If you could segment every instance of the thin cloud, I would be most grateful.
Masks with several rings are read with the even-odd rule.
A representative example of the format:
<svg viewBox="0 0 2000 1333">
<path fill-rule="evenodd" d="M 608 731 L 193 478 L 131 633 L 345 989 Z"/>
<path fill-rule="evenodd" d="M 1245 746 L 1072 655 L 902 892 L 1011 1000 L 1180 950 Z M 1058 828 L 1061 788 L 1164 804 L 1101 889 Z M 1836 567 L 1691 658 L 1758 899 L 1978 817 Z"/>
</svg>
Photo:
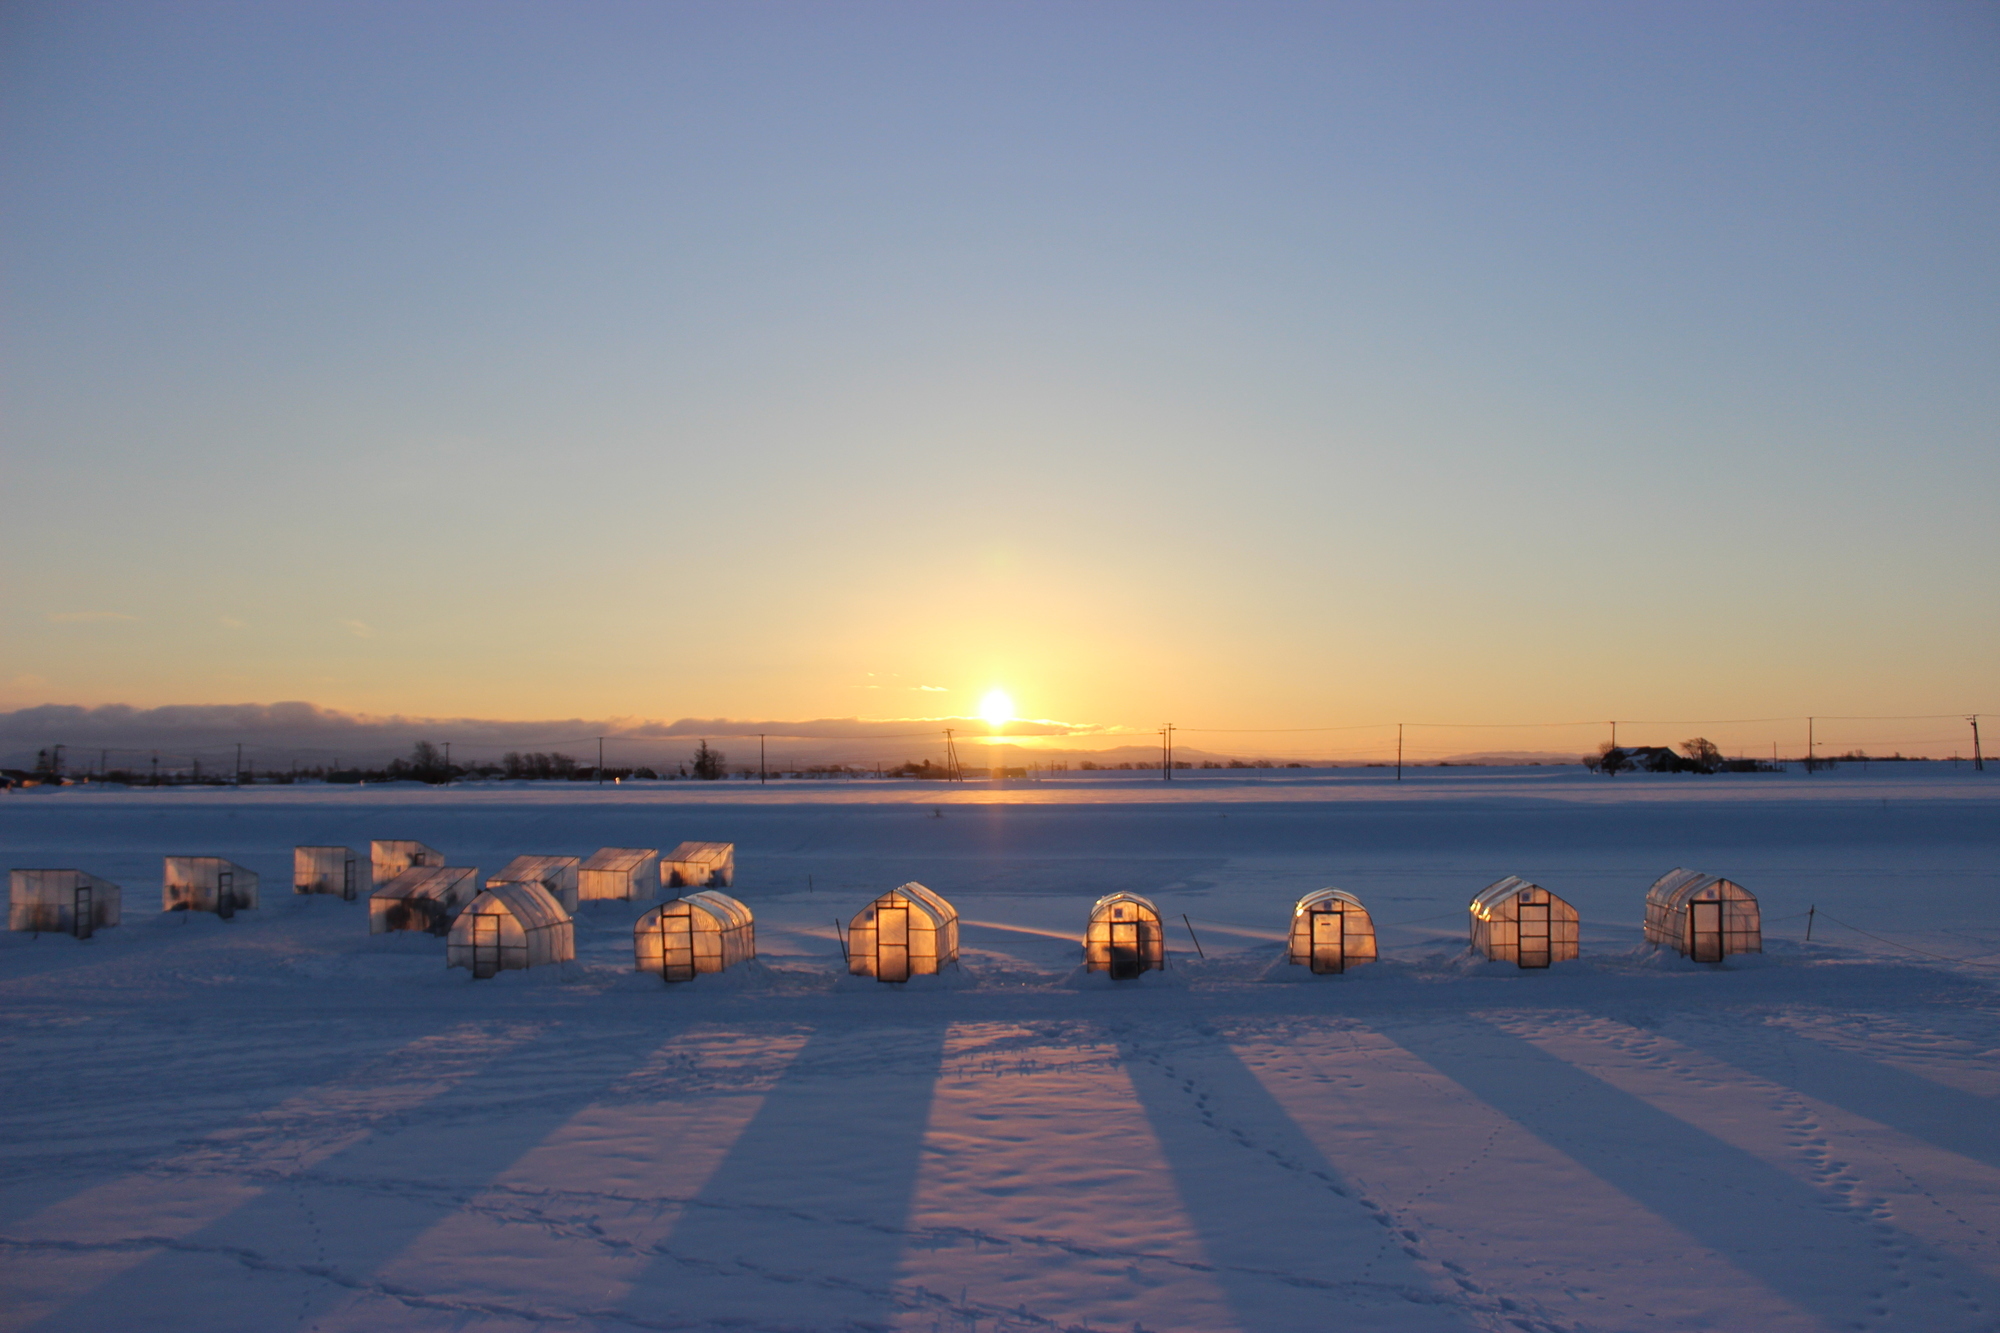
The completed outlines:
<svg viewBox="0 0 2000 1333">
<path fill-rule="evenodd" d="M 101 611 L 68 611 L 48 613 L 47 619 L 56 623 L 137 622 L 139 617 L 124 613 Z"/>
<path fill-rule="evenodd" d="M 218 618 L 219 622 L 223 627 L 231 629 L 242 629 L 247 628 L 247 622 L 232 616 L 225 615 Z"/>
<path fill-rule="evenodd" d="M 914 687 L 909 687 L 915 690 L 923 692 L 949 692 L 948 687 L 933 686 L 927 685 L 921 685 Z"/>
<path fill-rule="evenodd" d="M 339 623 L 355 636 L 363 638 L 371 638 L 376 636 L 377 632 L 375 628 L 358 620 L 344 620 Z"/>
</svg>

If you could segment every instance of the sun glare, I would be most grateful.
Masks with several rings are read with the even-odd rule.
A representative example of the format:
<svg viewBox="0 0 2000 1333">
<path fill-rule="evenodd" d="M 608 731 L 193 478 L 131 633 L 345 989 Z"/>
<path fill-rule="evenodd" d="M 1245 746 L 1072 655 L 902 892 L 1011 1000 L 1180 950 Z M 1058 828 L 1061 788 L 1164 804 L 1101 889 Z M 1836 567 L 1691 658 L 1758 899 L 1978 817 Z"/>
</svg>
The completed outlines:
<svg viewBox="0 0 2000 1333">
<path fill-rule="evenodd" d="M 982 699 L 979 708 L 979 716 L 989 724 L 997 728 L 1003 724 L 1014 719 L 1014 704 L 1010 696 L 1004 691 L 996 688 L 988 691 Z"/>
</svg>

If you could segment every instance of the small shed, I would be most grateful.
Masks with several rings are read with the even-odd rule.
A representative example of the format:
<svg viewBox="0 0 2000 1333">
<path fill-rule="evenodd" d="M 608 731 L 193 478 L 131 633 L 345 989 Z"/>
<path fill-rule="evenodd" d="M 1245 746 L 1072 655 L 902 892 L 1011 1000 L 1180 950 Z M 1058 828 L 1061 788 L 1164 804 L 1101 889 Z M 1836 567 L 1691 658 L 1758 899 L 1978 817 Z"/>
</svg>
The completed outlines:
<svg viewBox="0 0 2000 1333">
<path fill-rule="evenodd" d="M 402 872 L 372 892 L 369 905 L 370 935 L 400 931 L 421 931 L 445 935 L 453 920 L 479 893 L 480 873 L 477 868 L 416 866 Z"/>
<path fill-rule="evenodd" d="M 530 882 L 505 882 L 483 890 L 452 924 L 447 945 L 447 967 L 467 967 L 476 979 L 491 978 L 502 970 L 523 969 L 574 960 L 574 929 L 571 917 L 541 884 Z"/>
<path fill-rule="evenodd" d="M 1473 899 L 1469 908 L 1472 949 L 1492 961 L 1514 961 L 1522 968 L 1546 968 L 1556 961 L 1574 960 L 1579 956 L 1579 916 L 1574 906 L 1543 888 L 1517 876 L 1508 876 L 1488 886 Z"/>
<path fill-rule="evenodd" d="M 642 914 L 634 925 L 635 970 L 661 975 L 667 982 L 691 981 L 697 974 L 719 972 L 734 964 L 756 957 L 754 923 L 751 911 L 737 899 L 713 890 L 694 891 Z"/>
<path fill-rule="evenodd" d="M 301 846 L 294 847 L 294 891 L 298 894 L 336 894 L 349 902 L 358 897 L 360 860 L 355 850 L 341 846 Z"/>
<path fill-rule="evenodd" d="M 1296 904 L 1289 937 L 1289 962 L 1306 965 L 1316 974 L 1336 974 L 1377 958 L 1377 942 L 1371 915 L 1355 895 L 1333 888 L 1326 888 L 1303 896 Z"/>
<path fill-rule="evenodd" d="M 162 910 L 212 911 L 226 920 L 238 909 L 255 909 L 258 904 L 258 875 L 222 857 L 204 856 L 169 856 L 164 858 Z"/>
<path fill-rule="evenodd" d="M 657 896 L 660 884 L 660 855 L 658 849 L 603 848 L 582 862 L 578 870 L 578 895 L 581 900 L 626 900 L 640 902 L 650 901 Z"/>
<path fill-rule="evenodd" d="M 1100 898 L 1091 909 L 1084 946 L 1086 970 L 1108 972 L 1113 979 L 1132 979 L 1147 971 L 1165 968 L 1164 930 L 1158 910 L 1152 902 L 1136 895 L 1120 892 Z"/>
<path fill-rule="evenodd" d="M 516 857 L 486 882 L 488 887 L 509 882 L 524 882 L 539 883 L 554 897 L 567 913 L 575 913 L 579 895 L 579 874 L 580 858 L 572 856 L 544 855 L 522 855 Z"/>
<path fill-rule="evenodd" d="M 662 888 L 692 887 L 696 888 L 733 886 L 734 844 L 722 842 L 684 842 L 660 859 L 660 876 Z"/>
<path fill-rule="evenodd" d="M 1679 867 L 1656 881 L 1647 892 L 1644 932 L 1647 942 L 1672 948 L 1698 962 L 1717 962 L 1734 953 L 1761 953 L 1761 913 L 1756 897 L 1734 881 Z"/>
<path fill-rule="evenodd" d="M 12 869 L 10 875 L 9 928 L 14 931 L 73 934 L 77 939 L 89 939 L 97 928 L 119 925 L 121 917 L 122 891 L 119 885 L 75 869 Z"/>
<path fill-rule="evenodd" d="M 915 975 L 931 975 L 958 959 L 958 913 L 944 898 L 917 882 L 908 882 L 877 897 L 851 920 L 844 945 L 851 974 L 875 977 L 883 982 L 903 982 Z"/>
<path fill-rule="evenodd" d="M 382 886 L 403 872 L 414 867 L 443 867 L 446 863 L 445 855 L 420 842 L 405 840 L 373 840 L 370 845 L 372 869 L 372 887 Z"/>
</svg>

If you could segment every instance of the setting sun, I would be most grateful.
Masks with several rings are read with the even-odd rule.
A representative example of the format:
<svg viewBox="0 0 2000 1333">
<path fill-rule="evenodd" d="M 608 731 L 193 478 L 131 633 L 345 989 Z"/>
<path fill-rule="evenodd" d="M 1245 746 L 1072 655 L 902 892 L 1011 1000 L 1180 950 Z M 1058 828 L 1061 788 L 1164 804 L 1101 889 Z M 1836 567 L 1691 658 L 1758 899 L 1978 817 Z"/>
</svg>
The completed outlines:
<svg viewBox="0 0 2000 1333">
<path fill-rule="evenodd" d="M 1011 698 L 1005 691 L 995 688 L 987 692 L 981 700 L 978 715 L 989 724 L 997 728 L 1003 724 L 1014 719 L 1014 704 Z"/>
</svg>

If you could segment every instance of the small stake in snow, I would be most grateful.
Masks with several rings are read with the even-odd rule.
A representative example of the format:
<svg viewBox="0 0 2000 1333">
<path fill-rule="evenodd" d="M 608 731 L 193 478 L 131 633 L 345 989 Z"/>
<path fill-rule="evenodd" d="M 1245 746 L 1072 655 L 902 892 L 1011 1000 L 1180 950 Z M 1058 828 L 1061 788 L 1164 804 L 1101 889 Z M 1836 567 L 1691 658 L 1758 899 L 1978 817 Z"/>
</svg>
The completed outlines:
<svg viewBox="0 0 2000 1333">
<path fill-rule="evenodd" d="M 1197 950 L 1198 955 L 1205 960 L 1205 953 L 1203 952 L 1187 914 L 1183 913 L 1183 919 Z"/>
<path fill-rule="evenodd" d="M 836 918 L 833 923 L 836 929 L 836 936 L 839 941 L 844 963 L 851 963 L 847 946 L 841 922 Z"/>
<path fill-rule="evenodd" d="M 1816 905 L 1809 907 L 1808 918 L 1808 926 L 1805 937 L 1806 941 L 1810 942 L 1812 938 L 1812 933 L 1816 909 Z"/>
</svg>

